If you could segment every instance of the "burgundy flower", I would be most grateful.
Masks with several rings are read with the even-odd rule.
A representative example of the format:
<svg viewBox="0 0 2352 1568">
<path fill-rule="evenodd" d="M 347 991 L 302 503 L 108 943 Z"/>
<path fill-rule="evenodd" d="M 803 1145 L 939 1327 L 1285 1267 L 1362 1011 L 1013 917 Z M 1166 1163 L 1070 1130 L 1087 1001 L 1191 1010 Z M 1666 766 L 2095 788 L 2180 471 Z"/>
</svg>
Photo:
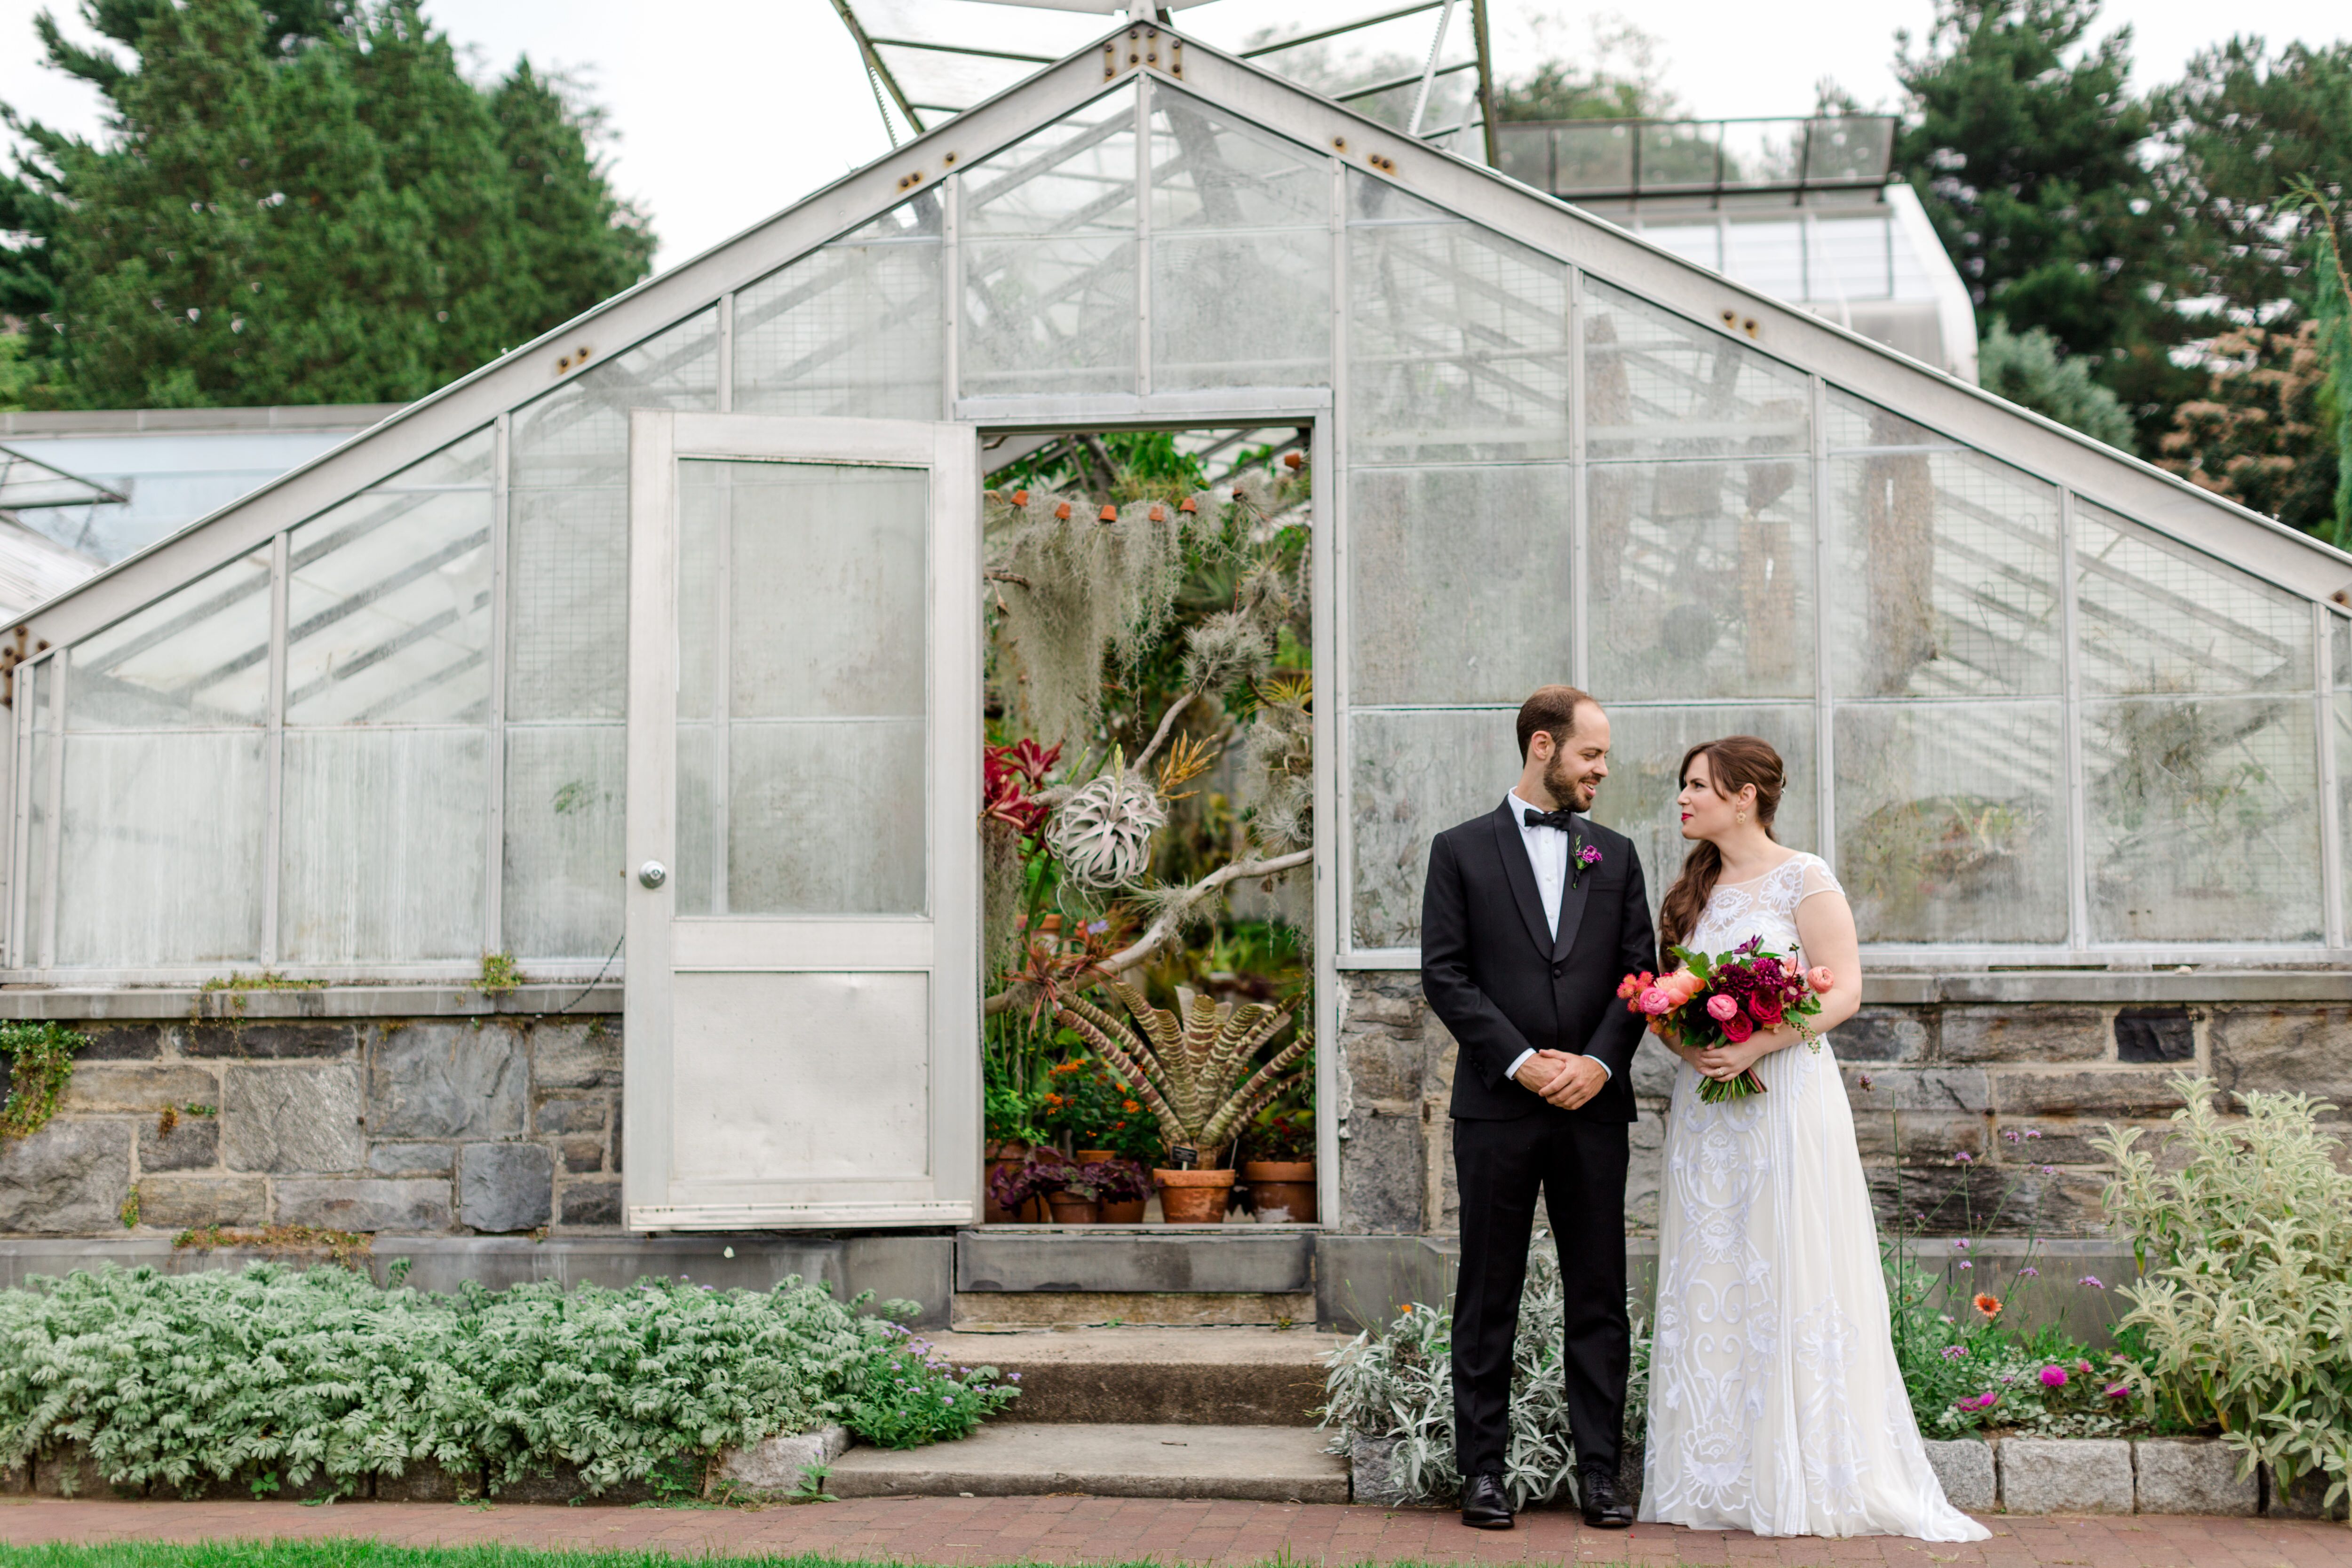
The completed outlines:
<svg viewBox="0 0 2352 1568">
<path fill-rule="evenodd" d="M 1727 1039 L 1733 1043 L 1743 1043 L 1752 1037 L 1754 1026 L 1744 1014 L 1735 1013 L 1732 1017 L 1721 1021 L 1719 1026 Z"/>
<path fill-rule="evenodd" d="M 1783 1001 L 1777 991 L 1759 991 L 1749 995 L 1746 1008 L 1759 1026 L 1768 1028 L 1776 1027 L 1783 1021 Z"/>
</svg>

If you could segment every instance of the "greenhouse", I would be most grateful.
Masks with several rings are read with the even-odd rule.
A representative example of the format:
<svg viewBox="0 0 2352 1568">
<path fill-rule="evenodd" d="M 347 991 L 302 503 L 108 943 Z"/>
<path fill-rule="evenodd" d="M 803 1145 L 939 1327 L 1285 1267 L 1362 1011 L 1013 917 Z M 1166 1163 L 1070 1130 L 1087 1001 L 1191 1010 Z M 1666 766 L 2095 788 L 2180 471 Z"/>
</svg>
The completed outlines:
<svg viewBox="0 0 2352 1568">
<path fill-rule="evenodd" d="M 1251 570 L 1290 585 L 1250 634 L 1280 651 L 1231 710 L 1240 734 L 1288 703 L 1292 749 L 1202 776 L 1237 803 L 1234 865 L 1297 864 L 1234 889 L 1299 937 L 1298 1037 L 1314 1039 L 1315 1153 L 1327 1226 L 1442 1230 L 1441 1175 L 1418 1207 L 1374 1203 L 1349 1162 L 1441 1163 L 1379 1140 L 1423 1089 L 1381 1088 L 1359 1026 L 1412 988 L 1424 849 L 1432 832 L 1489 808 L 1517 771 L 1511 717 L 1533 686 L 1570 680 L 1609 705 L 1616 763 L 1597 816 L 1638 842 L 1654 900 L 1680 858 L 1672 772 L 1689 743 L 1730 731 L 1766 736 L 1791 765 L 1780 837 L 1830 858 L 1853 896 L 1873 970 L 1908 974 L 2321 971 L 2347 964 L 2345 787 L 2352 759 L 2352 559 L 1559 200 L 1167 28 L 1137 25 L 1087 46 L 786 211 L 422 402 L 36 611 L 11 676 L 5 976 L 19 1016 L 168 1017 L 139 997 L 263 975 L 324 1017 L 392 1016 L 367 996 L 479 988 L 495 963 L 562 993 L 623 982 L 617 1208 L 584 1222 L 647 1230 L 961 1226 L 981 1217 L 984 1019 L 1012 969 L 985 904 L 987 762 L 1016 739 L 1108 754 L 1042 723 L 1051 671 L 1008 676 L 1000 640 L 1038 584 L 1003 552 L 1116 534 L 1134 552 L 1208 549 L 1208 519 L 1246 510 Z M 1054 452 L 1166 432 L 1205 479 L 1055 517 Z M 342 1165 L 280 1164 L 310 1180 L 390 1169 L 363 1150 Z"/>
</svg>

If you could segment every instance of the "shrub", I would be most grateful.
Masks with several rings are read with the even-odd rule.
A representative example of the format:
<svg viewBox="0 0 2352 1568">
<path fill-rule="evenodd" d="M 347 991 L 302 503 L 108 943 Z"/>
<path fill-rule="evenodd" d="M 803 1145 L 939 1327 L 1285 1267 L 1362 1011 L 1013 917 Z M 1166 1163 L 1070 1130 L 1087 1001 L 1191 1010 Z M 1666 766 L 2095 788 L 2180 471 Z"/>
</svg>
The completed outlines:
<svg viewBox="0 0 2352 1568">
<path fill-rule="evenodd" d="M 2352 1175 L 2336 1163 L 2341 1140 L 2319 1129 L 2318 1116 L 2334 1107 L 2300 1094 L 2242 1093 L 2243 1121 L 2226 1121 L 2216 1111 L 2212 1081 L 2183 1076 L 2172 1080 L 2188 1103 L 2172 1116 L 2168 1142 L 2188 1156 L 2179 1169 L 2159 1171 L 2154 1156 L 2137 1148 L 2142 1129 L 2113 1130 L 2096 1142 L 2117 1166 L 2105 1193 L 2106 1212 L 2133 1243 L 2142 1282 L 2121 1292 L 2135 1305 L 2122 1324 L 2144 1327 L 2150 1364 L 2137 1384 L 2189 1426 L 2216 1425 L 2250 1468 L 2257 1460 L 2273 1466 L 2283 1487 L 2308 1470 L 2328 1477 L 2327 1506 L 2352 1488 Z"/>
<path fill-rule="evenodd" d="M 1362 1332 L 1330 1355 L 1322 1426 L 1338 1427 L 1331 1448 L 1343 1452 L 1353 1436 L 1396 1439 L 1396 1475 L 1407 1497 L 1438 1502 L 1458 1495 L 1462 1480 L 1455 1461 L 1450 1352 L 1452 1319 L 1449 1311 L 1415 1303 L 1385 1329 Z M 1546 1235 L 1538 1231 L 1531 1247 L 1514 1347 L 1505 1484 L 1515 1508 L 1573 1492 L 1575 1464 L 1562 1377 L 1563 1304 L 1557 1257 Z M 1635 1318 L 1624 1426 L 1629 1444 L 1645 1430 L 1650 1334 L 1635 1303 L 1628 1301 Z"/>
<path fill-rule="evenodd" d="M 52 1022 L 0 1024 L 0 1054 L 9 1064 L 5 1101 L 0 1101 L 0 1140 L 27 1137 L 40 1130 L 50 1118 L 72 1074 L 74 1054 L 89 1045 L 88 1037 Z"/>
<path fill-rule="evenodd" d="M 428 1461 L 462 1475 L 486 1474 L 493 1491 L 563 1462 L 594 1492 L 712 1457 L 719 1448 L 841 1418 L 863 1435 L 903 1446 L 964 1432 L 1013 1397 L 986 1367 L 961 1375 L 901 1349 L 905 1331 L 789 1279 L 774 1291 L 720 1291 L 661 1280 L 621 1289 L 538 1283 L 494 1293 L 471 1285 L 447 1296 L 379 1287 L 348 1269 L 257 1263 L 239 1271 L 175 1276 L 105 1268 L 0 1293 L 0 1463 L 81 1444 L 109 1483 L 192 1490 L 210 1481 L 282 1476 L 298 1487 L 321 1474 L 354 1491 L 363 1478 Z M 932 1406 L 972 1411 L 970 1424 L 925 1417 Z"/>
</svg>

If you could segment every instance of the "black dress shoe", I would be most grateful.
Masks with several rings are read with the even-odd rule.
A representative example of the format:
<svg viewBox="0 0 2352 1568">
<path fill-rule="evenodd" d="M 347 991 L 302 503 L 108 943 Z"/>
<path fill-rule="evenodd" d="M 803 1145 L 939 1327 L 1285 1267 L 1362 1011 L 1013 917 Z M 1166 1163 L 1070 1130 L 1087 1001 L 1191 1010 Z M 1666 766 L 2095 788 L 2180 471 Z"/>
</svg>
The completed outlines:
<svg viewBox="0 0 2352 1568">
<path fill-rule="evenodd" d="M 1500 1476 L 1483 1474 L 1470 1478 L 1463 1491 L 1462 1521 L 1467 1527 L 1490 1530 L 1507 1530 L 1513 1528 L 1513 1514 Z"/>
<path fill-rule="evenodd" d="M 1582 1477 L 1580 1489 L 1582 1515 L 1586 1525 L 1601 1529 L 1628 1529 L 1634 1523 L 1635 1510 L 1619 1498 L 1614 1476 L 1591 1471 Z"/>
</svg>

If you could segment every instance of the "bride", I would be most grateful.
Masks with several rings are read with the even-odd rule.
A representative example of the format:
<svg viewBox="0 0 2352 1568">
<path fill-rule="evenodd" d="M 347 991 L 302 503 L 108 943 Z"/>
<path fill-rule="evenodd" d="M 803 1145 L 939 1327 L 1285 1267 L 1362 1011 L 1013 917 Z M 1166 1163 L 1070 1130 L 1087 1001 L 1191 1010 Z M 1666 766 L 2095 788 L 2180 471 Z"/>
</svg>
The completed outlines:
<svg viewBox="0 0 2352 1568">
<path fill-rule="evenodd" d="M 1990 1531 L 1949 1505 L 1927 1462 L 1895 1356 L 1875 1227 L 1846 1095 L 1830 1044 L 1809 1045 L 1786 1026 L 1705 1050 L 1664 1041 L 1684 1060 L 1673 1089 L 1660 1210 L 1660 1273 L 1640 1520 L 1706 1529 L 1744 1529 L 1763 1536 L 1896 1534 L 1942 1541 L 1983 1540 Z M 1764 949 L 1832 971 L 1835 980 L 1812 1024 L 1821 1033 L 1853 1016 L 1860 1005 L 1861 972 L 1854 922 L 1842 890 L 1821 858 L 1780 846 L 1770 829 L 1786 778 L 1780 755 L 1761 739 L 1738 735 L 1695 747 L 1682 761 L 1679 803 L 1685 837 L 1696 841 L 1660 911 L 1661 943 L 1718 955 L 1760 935 Z M 1767 1092 L 1714 1105 L 1698 1100 L 1701 1077 L 1731 1079 L 1752 1066 Z"/>
</svg>

